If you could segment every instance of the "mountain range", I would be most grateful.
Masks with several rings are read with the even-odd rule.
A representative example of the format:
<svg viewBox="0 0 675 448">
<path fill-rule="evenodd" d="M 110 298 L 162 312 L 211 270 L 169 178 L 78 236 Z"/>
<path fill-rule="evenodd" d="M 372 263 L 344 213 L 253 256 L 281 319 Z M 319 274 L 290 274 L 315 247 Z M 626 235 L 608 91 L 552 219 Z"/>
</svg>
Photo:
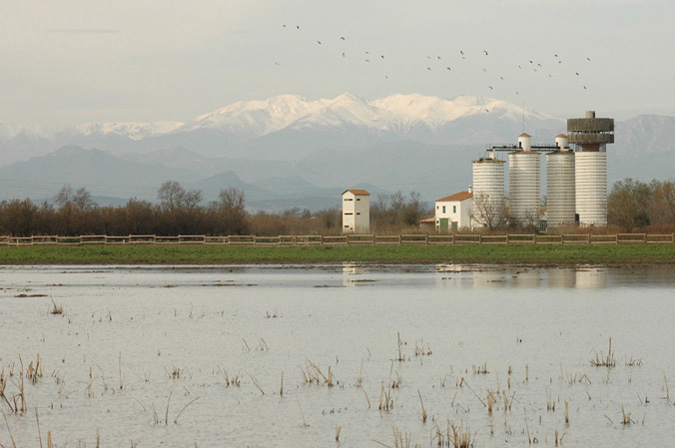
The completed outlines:
<svg viewBox="0 0 675 448">
<path fill-rule="evenodd" d="M 132 197 L 155 201 L 157 188 L 166 180 L 177 180 L 187 187 L 203 190 L 205 200 L 214 200 L 222 187 L 235 186 L 245 192 L 247 205 L 252 209 L 279 210 L 291 207 L 317 209 L 340 205 L 339 195 L 344 189 L 359 186 L 373 192 L 418 191 L 427 202 L 464 189 L 471 183 L 471 161 L 483 155 L 487 144 L 515 142 L 524 127 L 536 143 L 552 142 L 555 135 L 566 130 L 566 121 L 502 101 L 488 98 L 462 97 L 448 100 L 416 94 L 391 96 L 370 102 L 346 93 L 336 98 L 308 101 L 296 95 L 282 95 L 262 101 L 238 102 L 186 122 L 128 123 L 100 123 L 84 124 L 50 133 L 36 126 L 18 127 L 0 123 L 0 199 L 29 197 L 35 200 L 43 200 L 53 196 L 64 183 L 86 187 L 100 202 L 118 203 Z M 617 178 L 632 177 L 645 180 L 671 178 L 675 145 L 675 117 L 643 115 L 616 124 L 616 144 L 608 146 L 608 171 L 610 186 Z"/>
</svg>

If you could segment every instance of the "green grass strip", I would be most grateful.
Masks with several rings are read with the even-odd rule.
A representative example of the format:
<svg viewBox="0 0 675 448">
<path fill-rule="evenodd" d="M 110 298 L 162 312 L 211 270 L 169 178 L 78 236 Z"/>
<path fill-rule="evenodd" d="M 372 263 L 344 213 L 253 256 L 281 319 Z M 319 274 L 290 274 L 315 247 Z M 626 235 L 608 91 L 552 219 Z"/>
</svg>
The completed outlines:
<svg viewBox="0 0 675 448">
<path fill-rule="evenodd" d="M 412 246 L 320 246 L 298 247 L 202 246 L 42 246 L 0 247 L 0 264 L 7 265 L 32 264 L 228 264 L 354 262 L 389 263 L 447 263 L 451 262 L 565 264 L 595 263 L 599 264 L 668 263 L 675 262 L 675 245 L 670 244 L 654 245 L 639 244 L 635 245 L 498 245 Z"/>
</svg>

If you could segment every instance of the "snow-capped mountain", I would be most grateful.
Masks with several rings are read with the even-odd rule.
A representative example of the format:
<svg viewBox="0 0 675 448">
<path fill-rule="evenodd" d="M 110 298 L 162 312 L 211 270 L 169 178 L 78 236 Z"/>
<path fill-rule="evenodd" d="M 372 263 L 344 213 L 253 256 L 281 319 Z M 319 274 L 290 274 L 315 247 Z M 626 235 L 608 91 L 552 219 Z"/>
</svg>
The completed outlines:
<svg viewBox="0 0 675 448">
<path fill-rule="evenodd" d="M 172 122 L 136 123 L 132 122 L 83 124 L 51 133 L 46 132 L 38 127 L 18 127 L 0 123 L 0 165 L 47 153 L 66 145 L 73 145 L 110 151 L 114 154 L 131 153 L 146 153 L 174 147 L 183 147 L 205 156 L 265 159 L 297 159 L 315 151 L 356 148 L 384 141 L 411 140 L 429 144 L 482 144 L 494 141 L 512 141 L 524 120 L 529 129 L 562 129 L 564 122 L 534 111 L 524 111 L 518 106 L 490 98 L 462 97 L 449 100 L 415 94 L 399 94 L 371 101 L 346 93 L 333 99 L 308 100 L 296 95 L 282 95 L 263 100 L 237 102 L 184 123 Z"/>
<path fill-rule="evenodd" d="M 95 123 L 81 124 L 63 131 L 61 137 L 65 139 L 68 135 L 75 136 L 95 136 L 99 137 L 106 136 L 121 136 L 136 141 L 168 133 L 180 127 L 184 123 L 178 122 L 154 122 L 144 123 L 122 122 L 120 123 Z"/>
</svg>

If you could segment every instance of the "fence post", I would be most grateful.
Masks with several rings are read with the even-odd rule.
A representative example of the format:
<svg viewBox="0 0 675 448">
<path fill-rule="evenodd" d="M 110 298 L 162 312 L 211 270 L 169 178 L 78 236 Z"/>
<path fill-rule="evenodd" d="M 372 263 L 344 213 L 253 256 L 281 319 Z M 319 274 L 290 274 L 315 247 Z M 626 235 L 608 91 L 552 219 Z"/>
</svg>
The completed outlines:
<svg viewBox="0 0 675 448">
<path fill-rule="evenodd" d="M 589 234 L 591 233 L 587 234 L 587 237 L 588 245 L 591 245 L 591 234 Z"/>
<path fill-rule="evenodd" d="M 400 233 L 398 236 L 398 244 L 399 246 L 402 245 L 402 236 Z"/>
<path fill-rule="evenodd" d="M 480 234 L 478 235 L 479 237 L 478 241 L 479 245 L 482 245 L 482 235 Z"/>
<path fill-rule="evenodd" d="M 425 235 L 425 245 L 428 245 L 429 243 L 429 237 L 428 233 L 426 234 Z"/>
<path fill-rule="evenodd" d="M 643 233 L 643 241 L 645 245 L 647 242 L 647 234 L 645 233 Z"/>
</svg>

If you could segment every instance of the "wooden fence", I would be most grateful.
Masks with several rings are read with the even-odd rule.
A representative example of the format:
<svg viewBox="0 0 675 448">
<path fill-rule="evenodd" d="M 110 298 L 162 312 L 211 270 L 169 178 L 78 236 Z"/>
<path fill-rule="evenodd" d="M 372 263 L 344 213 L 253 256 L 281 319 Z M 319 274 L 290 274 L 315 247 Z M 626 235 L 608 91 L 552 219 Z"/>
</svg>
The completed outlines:
<svg viewBox="0 0 675 448">
<path fill-rule="evenodd" d="M 189 235 L 168 236 L 146 235 L 112 236 L 104 235 L 85 235 L 69 237 L 59 236 L 40 236 L 22 237 L 0 236 L 0 246 L 26 246 L 49 245 L 61 246 L 76 245 L 217 245 L 244 246 L 280 246 L 345 245 L 525 245 L 530 244 L 545 245 L 666 244 L 675 244 L 675 234 L 620 233 L 612 235 L 570 234 L 545 235 L 527 234 L 482 235 L 478 234 L 410 234 L 388 235 L 362 234 L 334 235 L 287 235 L 273 236 L 236 235 L 224 236 Z"/>
</svg>

